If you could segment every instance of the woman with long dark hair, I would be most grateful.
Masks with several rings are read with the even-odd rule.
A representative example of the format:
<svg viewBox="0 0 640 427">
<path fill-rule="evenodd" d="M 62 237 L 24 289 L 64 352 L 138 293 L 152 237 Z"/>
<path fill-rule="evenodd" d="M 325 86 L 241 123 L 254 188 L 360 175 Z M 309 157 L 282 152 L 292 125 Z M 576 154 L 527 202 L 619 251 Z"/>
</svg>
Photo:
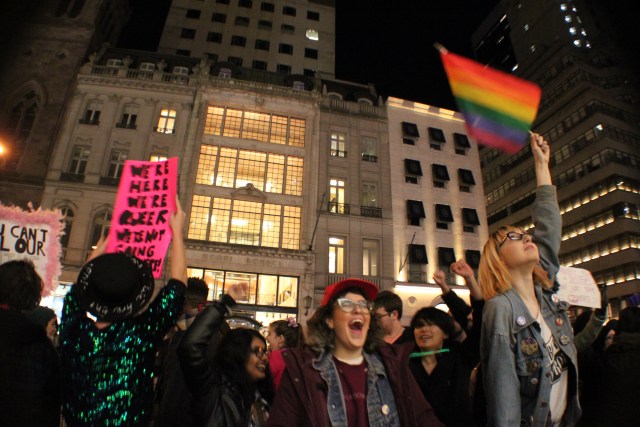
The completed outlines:
<svg viewBox="0 0 640 427">
<path fill-rule="evenodd" d="M 216 426 L 260 427 L 265 425 L 269 408 L 273 398 L 273 385 L 268 367 L 267 348 L 266 342 L 260 333 L 252 329 L 239 328 L 230 330 L 217 342 L 212 364 L 207 358 L 207 349 L 213 335 L 217 333 L 224 323 L 224 316 L 237 300 L 243 299 L 247 291 L 246 284 L 230 285 L 221 300 L 207 307 L 198 315 L 185 335 L 178 351 L 186 382 L 194 398 L 194 411 L 195 425 Z"/>
<path fill-rule="evenodd" d="M 275 389 L 277 390 L 282 376 L 286 367 L 282 354 L 282 350 L 286 348 L 296 348 L 304 345 L 304 335 L 302 326 L 298 323 L 294 317 L 290 317 L 286 320 L 278 320 L 270 323 L 268 330 L 268 334 L 266 338 L 269 345 L 269 366 L 273 379 Z"/>
<path fill-rule="evenodd" d="M 568 303 L 560 301 L 556 293 L 555 278 L 559 268 L 558 252 L 560 247 L 562 226 L 555 188 L 552 184 L 549 168 L 550 151 L 547 143 L 540 135 L 532 134 L 530 146 L 534 156 L 537 187 L 532 216 L 535 229 L 532 235 L 516 226 L 503 226 L 493 233 L 484 246 L 479 267 L 479 279 L 486 301 L 483 314 L 481 349 L 483 380 L 487 402 L 488 425 L 493 426 L 573 426 L 577 421 L 581 412 L 578 397 L 577 353 L 567 312 Z"/>
</svg>

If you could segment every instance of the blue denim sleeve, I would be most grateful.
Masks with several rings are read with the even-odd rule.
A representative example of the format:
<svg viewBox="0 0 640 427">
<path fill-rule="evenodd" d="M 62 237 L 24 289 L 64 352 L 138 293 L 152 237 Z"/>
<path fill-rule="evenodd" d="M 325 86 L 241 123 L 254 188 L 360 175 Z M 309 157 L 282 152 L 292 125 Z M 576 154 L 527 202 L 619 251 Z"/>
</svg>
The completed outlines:
<svg viewBox="0 0 640 427">
<path fill-rule="evenodd" d="M 481 345 L 482 371 L 482 378 L 487 404 L 487 426 L 500 426 L 511 427 L 520 425 L 521 419 L 520 384 L 516 369 L 515 354 L 513 349 L 511 327 L 512 310 L 503 298 L 498 296 L 486 302 L 483 311 Z"/>
<path fill-rule="evenodd" d="M 560 248 L 562 228 L 562 220 L 558 205 L 556 191 L 556 187 L 552 185 L 545 185 L 537 188 L 536 197 L 533 207 L 532 218 L 535 228 L 533 233 L 535 242 L 539 249 L 541 265 L 548 272 L 550 280 L 554 281 L 560 265 L 558 254 Z"/>
</svg>

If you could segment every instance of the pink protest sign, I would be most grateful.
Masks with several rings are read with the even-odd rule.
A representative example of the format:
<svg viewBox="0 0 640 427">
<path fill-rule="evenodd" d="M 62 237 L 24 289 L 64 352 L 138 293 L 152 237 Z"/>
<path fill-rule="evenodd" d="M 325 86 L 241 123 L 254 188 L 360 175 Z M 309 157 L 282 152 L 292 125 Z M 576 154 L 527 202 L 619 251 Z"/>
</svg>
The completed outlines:
<svg viewBox="0 0 640 427">
<path fill-rule="evenodd" d="M 161 277 L 164 259 L 172 236 L 169 222 L 171 215 L 176 209 L 175 201 L 177 188 L 177 158 L 173 157 L 167 160 L 158 162 L 144 161 L 126 161 L 120 181 L 106 252 L 123 252 L 130 253 L 149 263 L 155 278 Z"/>
</svg>

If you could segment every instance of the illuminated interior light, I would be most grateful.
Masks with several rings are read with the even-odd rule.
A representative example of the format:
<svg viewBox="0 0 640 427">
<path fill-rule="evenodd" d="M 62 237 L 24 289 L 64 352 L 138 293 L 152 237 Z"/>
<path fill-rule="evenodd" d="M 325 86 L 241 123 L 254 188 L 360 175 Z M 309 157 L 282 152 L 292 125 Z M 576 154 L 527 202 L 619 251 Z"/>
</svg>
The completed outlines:
<svg viewBox="0 0 640 427">
<path fill-rule="evenodd" d="M 306 32 L 306 38 L 314 41 L 318 41 L 319 39 L 319 34 L 317 30 L 309 29 Z"/>
<path fill-rule="evenodd" d="M 578 32 L 577 31 L 575 27 L 570 27 L 569 29 L 569 33 L 572 35 L 574 35 Z"/>
<path fill-rule="evenodd" d="M 244 227 L 248 225 L 248 220 L 244 219 L 238 219 L 234 218 L 231 222 L 232 225 L 240 227 Z"/>
</svg>

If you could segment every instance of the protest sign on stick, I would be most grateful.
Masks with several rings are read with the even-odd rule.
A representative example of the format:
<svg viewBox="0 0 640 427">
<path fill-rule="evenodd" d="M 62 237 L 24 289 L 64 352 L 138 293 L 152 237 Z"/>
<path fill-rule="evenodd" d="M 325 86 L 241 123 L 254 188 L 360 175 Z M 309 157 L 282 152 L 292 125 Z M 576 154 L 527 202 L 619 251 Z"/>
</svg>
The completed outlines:
<svg viewBox="0 0 640 427">
<path fill-rule="evenodd" d="M 150 266 L 156 279 L 161 277 L 164 260 L 172 235 L 169 223 L 171 215 L 176 209 L 175 201 L 177 188 L 177 158 L 173 157 L 167 160 L 158 162 L 129 160 L 125 162 L 123 173 L 121 177 L 109 234 L 109 240 L 106 252 L 123 252 L 130 253 L 147 262 Z"/>
<path fill-rule="evenodd" d="M 561 266 L 556 277 L 560 287 L 557 293 L 560 300 L 565 301 L 572 305 L 597 308 L 601 308 L 601 297 L 596 283 L 591 274 L 588 270 L 572 267 Z"/>
<path fill-rule="evenodd" d="M 0 205 L 0 264 L 8 261 L 28 259 L 33 262 L 36 270 L 43 281 L 43 297 L 50 295 L 56 287 L 61 268 L 60 263 L 61 248 L 59 238 L 64 226 L 62 214 L 58 211 L 41 209 L 25 211 L 17 207 Z"/>
</svg>

